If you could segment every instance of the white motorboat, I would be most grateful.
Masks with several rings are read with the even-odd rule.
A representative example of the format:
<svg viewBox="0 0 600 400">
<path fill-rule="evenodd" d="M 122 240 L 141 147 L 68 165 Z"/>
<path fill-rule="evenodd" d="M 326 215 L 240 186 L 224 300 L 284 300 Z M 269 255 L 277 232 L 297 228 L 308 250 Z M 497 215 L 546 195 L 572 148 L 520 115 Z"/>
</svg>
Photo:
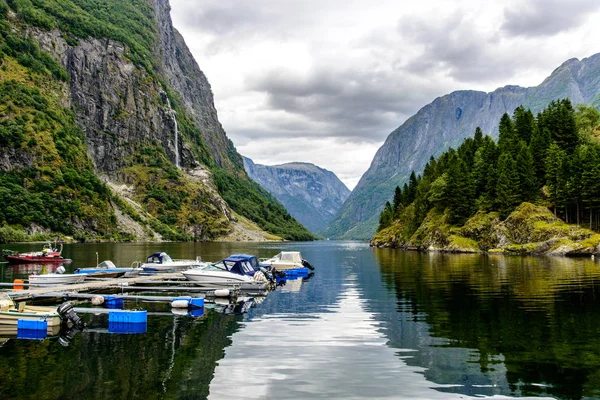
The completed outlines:
<svg viewBox="0 0 600 400">
<path fill-rule="evenodd" d="M 166 252 L 157 252 L 147 257 L 147 261 L 140 266 L 145 272 L 155 272 L 178 271 L 186 270 L 192 268 L 196 268 L 208 265 L 210 264 L 205 262 L 204 263 L 199 260 L 173 260 Z"/>
<path fill-rule="evenodd" d="M 268 285 L 268 281 L 263 273 L 255 271 L 251 264 L 247 261 L 243 259 L 235 257 L 230 257 L 213 264 L 184 271 L 181 273 L 189 280 L 200 286 L 209 287 L 223 287 L 236 286 L 240 288 L 249 290 L 253 289 L 260 290 L 264 290 Z"/>
<path fill-rule="evenodd" d="M 269 259 L 260 259 L 261 264 L 270 266 L 270 267 L 280 271 L 285 270 L 305 268 L 314 269 L 306 260 L 302 259 L 300 252 L 282 252 Z"/>
<path fill-rule="evenodd" d="M 41 274 L 37 274 L 29 275 L 29 286 L 53 286 L 71 284 L 82 283 L 86 276 L 85 274 L 64 274 L 65 269 L 62 266 L 57 269 L 57 273 Z"/>
</svg>

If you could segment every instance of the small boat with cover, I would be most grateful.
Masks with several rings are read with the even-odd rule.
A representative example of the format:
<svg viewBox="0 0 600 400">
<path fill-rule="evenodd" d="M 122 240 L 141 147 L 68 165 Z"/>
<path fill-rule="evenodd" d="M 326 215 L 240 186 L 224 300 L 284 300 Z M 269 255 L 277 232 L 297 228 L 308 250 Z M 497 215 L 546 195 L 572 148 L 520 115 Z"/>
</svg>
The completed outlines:
<svg viewBox="0 0 600 400">
<path fill-rule="evenodd" d="M 221 287 L 236 286 L 248 290 L 252 289 L 263 290 L 268 286 L 269 280 L 263 272 L 259 271 L 255 271 L 251 264 L 246 259 L 239 257 L 229 257 L 218 262 L 203 267 L 191 269 L 181 272 L 189 280 L 200 286 L 211 287 Z"/>
<path fill-rule="evenodd" d="M 147 261 L 140 266 L 144 272 L 155 272 L 178 271 L 186 270 L 192 268 L 196 268 L 210 264 L 208 263 L 204 263 L 199 260 L 173 260 L 166 252 L 157 252 L 147 257 Z"/>
<path fill-rule="evenodd" d="M 281 271 L 296 269 L 307 268 L 314 271 L 314 267 L 307 261 L 303 259 L 300 252 L 291 252 L 281 252 L 269 259 L 260 259 L 261 264 L 269 266 L 274 269 Z"/>
</svg>

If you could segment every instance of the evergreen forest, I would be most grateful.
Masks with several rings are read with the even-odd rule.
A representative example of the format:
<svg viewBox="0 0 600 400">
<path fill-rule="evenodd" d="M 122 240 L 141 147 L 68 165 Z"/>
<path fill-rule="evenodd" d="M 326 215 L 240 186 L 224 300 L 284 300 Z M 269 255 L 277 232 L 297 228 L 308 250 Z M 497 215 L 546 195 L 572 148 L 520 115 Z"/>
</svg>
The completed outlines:
<svg viewBox="0 0 600 400">
<path fill-rule="evenodd" d="M 447 214 L 447 222 L 453 225 L 462 225 L 478 211 L 490 212 L 495 210 L 503 220 L 523 202 L 546 206 L 558 217 L 569 223 L 581 225 L 597 231 L 600 227 L 600 112 L 594 107 L 583 105 L 573 106 L 568 98 L 552 102 L 536 116 L 528 109 L 519 106 L 511 116 L 505 113 L 499 123 L 498 143 L 477 128 L 473 137 L 465 139 L 457 149 L 450 149 L 436 158 L 431 157 L 422 174 L 418 175 L 413 171 L 404 187 L 396 187 L 392 204 L 388 201 L 380 215 L 378 232 L 391 225 L 394 220 L 401 221 L 409 236 L 416 231 L 432 208 Z"/>
</svg>

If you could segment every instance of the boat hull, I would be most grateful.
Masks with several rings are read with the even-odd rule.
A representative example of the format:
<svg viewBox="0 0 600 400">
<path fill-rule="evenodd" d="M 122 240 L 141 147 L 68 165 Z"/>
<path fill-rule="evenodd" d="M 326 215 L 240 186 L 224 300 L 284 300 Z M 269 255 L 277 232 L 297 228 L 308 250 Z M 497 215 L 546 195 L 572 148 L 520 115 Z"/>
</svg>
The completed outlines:
<svg viewBox="0 0 600 400">
<path fill-rule="evenodd" d="M 53 286 L 71 284 L 82 283 L 86 276 L 85 274 L 49 274 L 45 275 L 29 275 L 29 286 Z"/>
<path fill-rule="evenodd" d="M 276 261 L 271 263 L 271 268 L 273 268 L 279 271 L 283 271 L 288 270 L 306 268 L 301 264 L 303 263 L 290 262 L 280 261 Z"/>
<path fill-rule="evenodd" d="M 54 263 L 68 263 L 72 261 L 69 259 L 65 259 L 61 257 L 35 257 L 12 255 L 4 255 L 4 257 L 8 262 L 10 264 L 24 264 L 35 263 L 39 264 Z"/>
<path fill-rule="evenodd" d="M 198 286 L 211 288 L 234 287 L 244 290 L 266 290 L 268 286 L 268 282 L 259 282 L 254 280 L 248 276 L 235 274 L 223 271 L 205 271 L 200 269 L 198 270 L 193 270 L 183 271 L 182 274 L 189 280 Z"/>
<path fill-rule="evenodd" d="M 20 312 L 15 309 L 8 311 L 0 311 L 0 325 L 11 325 L 18 326 L 18 320 L 38 320 L 42 319 L 47 321 L 48 327 L 60 327 L 62 320 L 59 314 L 54 309 L 43 310 L 43 307 L 36 307 L 26 306 L 24 310 Z"/>
</svg>

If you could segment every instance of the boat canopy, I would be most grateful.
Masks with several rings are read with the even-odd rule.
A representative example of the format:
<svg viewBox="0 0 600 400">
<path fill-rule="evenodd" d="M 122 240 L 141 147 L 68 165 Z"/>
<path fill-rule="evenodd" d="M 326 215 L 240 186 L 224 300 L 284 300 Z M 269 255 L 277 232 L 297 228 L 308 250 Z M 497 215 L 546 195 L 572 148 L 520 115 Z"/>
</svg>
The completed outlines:
<svg viewBox="0 0 600 400">
<path fill-rule="evenodd" d="M 167 253 L 163 252 L 158 252 L 151 255 L 147 257 L 147 263 L 160 264 L 164 264 L 173 263 L 172 259 L 170 257 Z"/>
<path fill-rule="evenodd" d="M 302 258 L 300 252 L 282 252 L 278 255 L 279 257 L 275 256 L 278 258 L 282 261 L 285 261 L 298 263 L 302 263 Z"/>
<path fill-rule="evenodd" d="M 260 269 L 260 264 L 258 259 L 256 256 L 245 254 L 234 254 L 229 257 L 230 258 L 239 258 L 244 260 L 250 263 L 252 267 L 256 270 Z"/>
<path fill-rule="evenodd" d="M 255 271 L 250 262 L 243 258 L 239 257 L 229 257 L 224 259 L 209 266 L 215 269 L 224 270 L 233 273 L 241 275 L 254 275 Z"/>
</svg>

